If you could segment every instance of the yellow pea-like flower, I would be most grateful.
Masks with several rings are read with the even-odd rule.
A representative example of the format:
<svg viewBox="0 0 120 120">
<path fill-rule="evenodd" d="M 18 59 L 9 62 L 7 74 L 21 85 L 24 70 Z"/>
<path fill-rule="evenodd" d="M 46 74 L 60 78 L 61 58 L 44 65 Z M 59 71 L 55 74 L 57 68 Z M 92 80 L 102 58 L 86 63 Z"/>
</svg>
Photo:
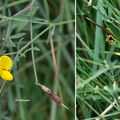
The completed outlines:
<svg viewBox="0 0 120 120">
<path fill-rule="evenodd" d="M 0 76 L 3 80 L 12 81 L 13 80 L 13 76 L 10 72 L 11 67 L 12 69 L 13 62 L 11 58 L 5 55 L 4 55 L 0 57 Z"/>
</svg>

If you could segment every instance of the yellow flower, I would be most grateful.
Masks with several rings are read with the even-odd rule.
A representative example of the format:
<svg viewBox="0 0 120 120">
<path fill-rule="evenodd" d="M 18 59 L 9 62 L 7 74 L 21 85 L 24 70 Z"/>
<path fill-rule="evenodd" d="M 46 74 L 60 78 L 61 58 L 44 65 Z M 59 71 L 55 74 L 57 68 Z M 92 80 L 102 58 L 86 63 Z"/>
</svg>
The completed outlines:
<svg viewBox="0 0 120 120">
<path fill-rule="evenodd" d="M 5 56 L 1 56 L 0 59 L 0 77 L 4 80 L 10 81 L 13 80 L 13 77 L 9 70 L 12 68 L 13 62 L 11 58 L 7 56 L 3 55 Z"/>
</svg>

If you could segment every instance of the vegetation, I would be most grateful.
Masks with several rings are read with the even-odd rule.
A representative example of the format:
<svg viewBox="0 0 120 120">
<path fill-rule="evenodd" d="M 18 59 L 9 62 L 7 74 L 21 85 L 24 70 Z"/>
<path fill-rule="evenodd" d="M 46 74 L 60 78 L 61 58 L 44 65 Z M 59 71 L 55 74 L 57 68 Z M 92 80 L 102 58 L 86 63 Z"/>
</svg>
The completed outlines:
<svg viewBox="0 0 120 120">
<path fill-rule="evenodd" d="M 47 0 L 16 0 L 1 0 L 0 3 L 0 55 L 6 55 L 12 58 L 13 62 L 13 66 L 11 72 L 14 77 L 14 81 L 8 81 L 0 80 L 0 119 L 3 120 L 47 120 L 45 119 L 54 120 L 74 120 L 74 38 L 74 1 L 70 0 L 53 0 L 55 1 Z M 59 96 L 63 104 L 71 110 L 68 110 L 61 106 L 56 104 L 55 101 L 58 98 L 55 95 Z M 55 94 L 52 100 L 47 92 L 44 91 L 48 88 Z"/>
<path fill-rule="evenodd" d="M 76 89 L 77 93 L 76 97 L 77 111 L 76 109 L 77 115 L 77 119 L 80 120 L 82 119 L 87 120 L 116 120 L 120 119 L 120 64 L 120 14 L 119 9 L 120 11 L 120 1 L 118 0 L 83 0 L 81 1 L 77 0 L 77 31 L 76 35 L 77 39 L 76 44 L 76 65 L 77 69 L 76 82 Z M 99 27 L 102 26 L 102 28 Z M 97 23 L 98 25 L 95 24 Z"/>
</svg>

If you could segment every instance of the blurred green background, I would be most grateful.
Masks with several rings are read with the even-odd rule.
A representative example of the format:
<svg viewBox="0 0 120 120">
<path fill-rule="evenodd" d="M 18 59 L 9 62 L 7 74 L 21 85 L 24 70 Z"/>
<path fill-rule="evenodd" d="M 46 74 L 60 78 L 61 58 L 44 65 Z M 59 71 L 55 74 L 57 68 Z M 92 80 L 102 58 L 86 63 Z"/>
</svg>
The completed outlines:
<svg viewBox="0 0 120 120">
<path fill-rule="evenodd" d="M 14 81 L 5 83 L 1 78 L 0 83 L 1 92 L 0 90 L 0 120 L 74 120 L 74 84 L 75 84 L 74 77 L 74 36 L 75 31 L 74 26 L 74 0 L 53 0 L 55 1 L 47 0 L 35 0 L 32 7 L 32 11 L 30 11 L 30 0 L 16 0 L 18 1 L 10 0 L 1 0 L 0 3 L 0 55 L 6 54 L 12 57 L 14 61 L 14 66 L 13 64 L 12 72 L 14 76 Z M 31 50 L 34 51 L 34 55 L 35 59 L 34 64 L 36 64 L 36 69 L 39 82 L 49 88 L 59 96 L 62 100 L 62 102 L 71 110 L 67 110 L 62 107 L 58 105 L 48 96 L 42 91 L 40 87 L 35 85 L 35 75 L 33 69 L 33 63 L 32 59 Z M 50 34 L 54 27 L 54 31 L 53 40 L 58 67 L 58 77 L 54 80 L 54 66 L 52 58 L 50 43 Z M 31 47 L 30 38 L 30 18 L 32 18 L 32 22 L 33 48 Z M 29 100 L 29 101 L 15 102 L 16 99 Z M 46 28 L 51 25 L 53 26 L 46 30 Z"/>
</svg>

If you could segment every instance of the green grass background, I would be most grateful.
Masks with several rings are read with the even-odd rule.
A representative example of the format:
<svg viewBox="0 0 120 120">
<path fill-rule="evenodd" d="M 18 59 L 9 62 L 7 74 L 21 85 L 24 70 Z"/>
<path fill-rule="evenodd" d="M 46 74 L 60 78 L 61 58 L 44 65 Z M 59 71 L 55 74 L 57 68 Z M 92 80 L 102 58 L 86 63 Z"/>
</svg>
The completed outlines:
<svg viewBox="0 0 120 120">
<path fill-rule="evenodd" d="M 14 76 L 14 80 L 11 82 L 6 82 L 5 85 L 2 79 L 0 81 L 0 88 L 2 88 L 0 92 L 0 120 L 73 120 L 74 118 L 74 65 L 74 19 L 74 1 L 70 0 L 53 0 L 55 1 L 47 0 L 35 0 L 34 5 L 33 3 L 32 11 L 27 7 L 31 1 L 29 0 L 16 0 L 18 1 L 10 0 L 1 0 L 0 3 L 0 55 L 6 54 L 12 57 L 14 61 L 14 65 L 12 69 L 12 73 Z M 54 101 L 41 90 L 40 87 L 35 85 L 35 75 L 33 69 L 33 62 L 36 66 L 36 69 L 39 82 L 44 85 L 51 89 L 51 90 L 57 94 L 59 90 L 59 96 L 61 97 L 62 101 L 70 110 L 67 110 L 62 107 L 57 105 Z M 54 44 L 56 57 L 58 65 L 58 75 L 57 79 L 54 79 L 54 68 L 51 51 L 50 42 L 50 34 L 53 28 L 55 27 L 53 40 Z M 32 32 L 33 40 L 34 41 L 30 42 L 30 18 L 32 18 Z M 29 102 L 15 102 L 16 99 L 29 99 Z M 34 56 L 35 60 L 34 63 L 32 60 L 31 50 L 34 51 Z M 20 53 L 17 56 L 15 60 L 16 53 Z M 30 46 L 32 42 L 33 47 Z"/>
<path fill-rule="evenodd" d="M 76 79 L 76 89 L 77 93 L 76 98 L 77 109 L 76 107 L 77 116 L 76 114 L 78 120 L 119 120 L 120 118 L 120 63 L 120 59 L 119 55 L 120 51 L 120 38 L 119 40 L 120 34 L 120 1 L 118 0 L 92 0 L 92 2 L 91 6 L 88 6 L 88 2 L 87 0 L 83 0 L 81 1 L 77 0 L 77 20 L 76 18 L 77 26 L 77 31 L 76 36 L 77 40 L 76 45 L 76 68 L 77 72 Z M 95 25 L 91 22 L 86 19 L 86 17 L 90 18 L 91 20 L 100 25 L 109 29 L 116 37 L 110 37 L 109 39 L 109 34 Z"/>
</svg>

